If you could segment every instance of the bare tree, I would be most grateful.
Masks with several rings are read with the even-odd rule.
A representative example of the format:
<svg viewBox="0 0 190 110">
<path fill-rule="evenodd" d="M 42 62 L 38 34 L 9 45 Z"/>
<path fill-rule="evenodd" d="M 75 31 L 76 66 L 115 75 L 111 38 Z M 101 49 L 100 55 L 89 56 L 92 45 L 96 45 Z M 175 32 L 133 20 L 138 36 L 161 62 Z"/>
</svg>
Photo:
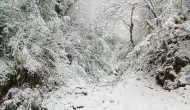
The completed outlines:
<svg viewBox="0 0 190 110">
<path fill-rule="evenodd" d="M 134 23 L 133 17 L 135 8 L 135 5 L 133 5 L 131 10 L 130 19 L 130 23 L 129 24 L 124 20 L 122 18 L 122 20 L 127 27 L 128 27 L 130 34 L 130 41 L 133 49 L 135 45 L 134 42 L 133 37 Z"/>
<path fill-rule="evenodd" d="M 144 34 L 139 36 L 145 36 L 148 34 L 147 31 L 148 30 L 142 29 L 142 26 L 151 31 L 148 32 L 150 32 L 160 26 L 161 22 L 160 21 L 160 15 L 162 15 L 163 7 L 164 4 L 166 0 L 123 0 L 115 3 L 111 4 L 105 9 L 104 13 L 104 17 L 106 20 L 106 22 L 111 24 L 112 22 L 115 26 L 116 23 L 114 22 L 117 22 L 122 21 L 123 23 L 127 28 L 129 30 L 130 42 L 133 48 L 134 48 L 135 45 L 134 40 L 134 34 L 138 33 L 137 31 L 141 32 L 142 31 L 146 31 Z M 146 13 L 143 15 L 140 12 Z M 158 3 L 158 5 L 155 4 Z M 137 28 L 139 29 L 136 29 Z M 135 31 L 137 32 L 134 32 Z"/>
<path fill-rule="evenodd" d="M 136 25 L 136 23 L 141 23 L 143 22 L 138 22 L 138 19 L 135 19 L 135 10 L 137 10 L 141 8 L 141 4 L 143 3 L 142 0 L 124 0 L 122 1 L 121 1 L 114 3 L 109 5 L 111 6 L 106 7 L 106 10 L 105 8 L 103 15 L 104 13 L 104 18 L 106 18 L 106 22 L 111 24 L 115 26 L 116 25 L 118 24 L 116 23 L 122 23 L 127 29 L 128 32 L 129 30 L 129 39 L 132 49 L 135 47 L 134 34 L 135 33 L 137 32 L 133 32 L 136 30 L 140 32 L 142 31 L 139 29 L 135 29 L 135 25 L 137 26 L 136 28 L 139 28 L 139 25 Z"/>
</svg>

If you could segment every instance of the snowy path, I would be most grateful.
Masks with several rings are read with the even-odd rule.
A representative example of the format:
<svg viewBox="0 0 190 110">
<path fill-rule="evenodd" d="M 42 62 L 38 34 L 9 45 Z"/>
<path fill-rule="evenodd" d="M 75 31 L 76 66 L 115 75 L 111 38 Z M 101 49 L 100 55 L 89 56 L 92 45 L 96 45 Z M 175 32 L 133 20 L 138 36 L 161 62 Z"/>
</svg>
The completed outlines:
<svg viewBox="0 0 190 110">
<path fill-rule="evenodd" d="M 190 110 L 190 100 L 188 100 L 180 96 L 179 95 L 179 94 L 167 92 L 163 90 L 158 90 L 148 87 L 147 87 L 140 83 L 134 84 L 136 83 L 129 83 L 125 85 L 125 86 L 121 84 L 116 86 L 117 87 L 108 86 L 104 87 L 96 86 L 81 87 L 69 88 L 62 88 L 55 92 L 50 95 L 49 99 L 45 101 L 46 105 L 45 105 L 48 109 L 49 110 Z"/>
</svg>

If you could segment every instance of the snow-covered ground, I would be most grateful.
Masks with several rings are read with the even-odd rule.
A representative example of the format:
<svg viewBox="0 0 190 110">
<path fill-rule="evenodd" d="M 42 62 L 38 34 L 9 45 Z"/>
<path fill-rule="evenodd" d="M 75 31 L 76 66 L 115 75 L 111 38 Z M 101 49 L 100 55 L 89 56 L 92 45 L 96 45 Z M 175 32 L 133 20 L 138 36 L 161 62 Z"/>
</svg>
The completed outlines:
<svg viewBox="0 0 190 110">
<path fill-rule="evenodd" d="M 49 109 L 47 110 L 190 110 L 190 86 L 174 91 L 165 91 L 154 83 L 150 81 L 149 82 L 147 81 L 141 80 L 137 77 L 134 77 L 129 80 L 123 81 L 115 86 L 106 86 L 102 84 L 86 85 L 88 86 L 80 87 L 70 87 L 72 88 L 66 87 L 60 88 L 59 90 L 51 93 L 46 96 L 47 100 L 44 100 L 43 105 L 45 107 Z"/>
</svg>

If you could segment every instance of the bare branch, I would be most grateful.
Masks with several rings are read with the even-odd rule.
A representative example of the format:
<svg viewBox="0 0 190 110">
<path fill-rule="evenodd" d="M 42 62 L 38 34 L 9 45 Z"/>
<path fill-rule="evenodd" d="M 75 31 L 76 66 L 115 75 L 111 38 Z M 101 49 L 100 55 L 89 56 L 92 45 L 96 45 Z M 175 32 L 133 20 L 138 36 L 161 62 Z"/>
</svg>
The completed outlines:
<svg viewBox="0 0 190 110">
<path fill-rule="evenodd" d="M 130 26 L 125 20 L 121 19 L 122 22 L 123 20 L 123 23 L 127 26 L 128 26 L 129 29 L 130 27 Z"/>
<path fill-rule="evenodd" d="M 146 20 L 147 24 L 153 31 L 155 28 L 155 27 L 147 18 Z"/>
<path fill-rule="evenodd" d="M 67 15 L 69 11 L 78 0 L 75 0 L 74 2 L 68 5 L 68 7 L 65 12 L 64 15 L 65 17 Z"/>
<path fill-rule="evenodd" d="M 150 1 L 151 7 L 146 0 L 143 1 L 146 3 L 146 7 L 151 11 L 155 18 L 159 18 L 158 17 L 155 11 L 151 0 Z"/>
</svg>

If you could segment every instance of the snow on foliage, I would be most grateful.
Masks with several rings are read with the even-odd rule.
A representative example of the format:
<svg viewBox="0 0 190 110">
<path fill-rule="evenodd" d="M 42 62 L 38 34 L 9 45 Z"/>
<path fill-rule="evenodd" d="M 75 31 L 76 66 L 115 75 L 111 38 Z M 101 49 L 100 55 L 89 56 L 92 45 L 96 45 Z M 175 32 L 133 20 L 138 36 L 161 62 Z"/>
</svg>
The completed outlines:
<svg viewBox="0 0 190 110">
<path fill-rule="evenodd" d="M 168 90 L 175 89 L 179 87 L 189 85 L 189 69 L 190 59 L 185 52 L 180 50 L 180 42 L 189 40 L 189 33 L 190 31 L 187 7 L 188 6 L 180 7 L 179 1 L 172 0 L 155 1 L 146 1 L 136 0 L 134 5 L 124 1 L 119 4 L 120 7 L 114 7 L 125 11 L 119 17 L 120 12 L 113 12 L 116 13 L 113 17 L 125 19 L 130 14 L 126 11 L 126 6 L 133 6 L 132 11 L 135 11 L 134 6 L 138 9 L 134 17 L 134 24 L 132 15 L 131 18 L 131 26 L 127 24 L 130 19 L 125 22 L 128 27 L 132 27 L 139 22 L 139 26 L 135 27 L 135 30 L 132 29 L 131 35 L 135 37 L 133 44 L 124 38 L 113 33 L 105 34 L 107 30 L 103 28 L 104 26 L 87 22 L 74 20 L 78 15 L 74 16 L 77 12 L 74 8 L 82 1 L 76 0 L 0 0 L 0 58 L 0 81 L 6 82 L 0 85 L 0 99 L 2 99 L 1 105 L 7 110 L 16 109 L 20 110 L 29 109 L 39 110 L 43 108 L 41 103 L 44 98 L 43 94 L 57 90 L 62 86 L 85 86 L 91 83 L 104 84 L 112 85 L 125 78 L 128 70 L 134 71 L 130 74 L 140 71 L 145 71 L 141 73 L 150 75 L 150 77 L 154 77 L 163 88 Z M 142 11 L 148 16 L 136 15 Z M 141 36 L 145 38 L 140 38 L 138 33 L 144 33 Z M 108 15 L 113 15 L 113 13 L 108 13 Z M 115 25 L 111 20 L 108 21 Z M 152 5 L 154 4 L 158 4 L 158 6 Z M 132 45 L 136 43 L 136 47 Z M 161 6 L 165 3 L 164 7 Z"/>
<path fill-rule="evenodd" d="M 120 40 L 109 38 L 105 38 L 100 30 L 92 31 L 89 29 L 78 24 L 72 24 L 71 20 L 69 16 L 64 16 L 65 11 L 67 11 L 71 4 L 77 1 L 61 1 L 50 0 L 46 1 L 30 0 L 18 0 L 10 1 L 2 0 L 1 2 L 0 8 L 5 16 L 6 20 L 3 24 L 0 22 L 3 26 L 3 34 L 0 33 L 6 41 L 5 48 L 7 53 L 2 55 L 8 63 L 12 63 L 12 65 L 8 65 L 8 67 L 13 69 L 12 71 L 7 73 L 6 77 L 8 82 L 3 88 L 1 98 L 7 93 L 11 92 L 12 87 L 21 87 L 25 88 L 25 84 L 31 87 L 30 91 L 32 92 L 36 85 L 41 85 L 45 92 L 50 91 L 57 89 L 61 85 L 67 86 L 73 84 L 81 84 L 85 85 L 88 82 L 98 82 L 107 75 L 113 75 L 115 71 L 111 60 L 113 52 L 112 52 L 122 40 Z M 22 92 L 25 93 L 25 89 L 18 89 L 16 94 L 22 95 Z M 18 108 L 28 108 L 24 103 Z M 55 6 L 58 4 L 61 12 L 59 13 Z M 7 105 L 8 101 L 3 104 Z M 79 25 L 76 27 L 72 26 L 74 25 Z M 2 71 L 0 74 L 5 74 Z M 64 3 L 68 3 L 67 5 Z M 33 93 L 30 95 L 34 95 Z"/>
</svg>

